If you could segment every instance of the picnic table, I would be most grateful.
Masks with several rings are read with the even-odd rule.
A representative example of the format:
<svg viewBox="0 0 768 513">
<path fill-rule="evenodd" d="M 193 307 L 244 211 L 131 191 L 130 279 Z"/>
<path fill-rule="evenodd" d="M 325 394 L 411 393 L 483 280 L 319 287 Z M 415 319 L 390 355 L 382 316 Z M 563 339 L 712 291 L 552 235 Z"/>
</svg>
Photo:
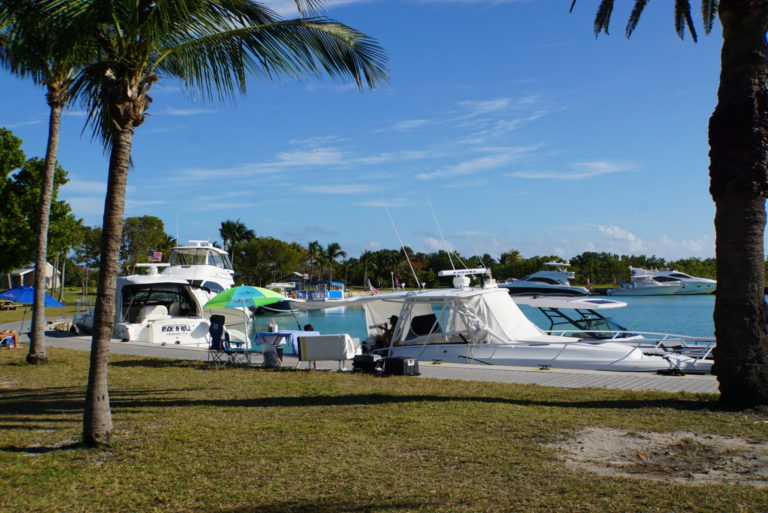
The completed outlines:
<svg viewBox="0 0 768 513">
<path fill-rule="evenodd" d="M 19 305 L 11 301 L 5 300 L 0 300 L 0 310 L 13 310 L 17 309 Z"/>
</svg>

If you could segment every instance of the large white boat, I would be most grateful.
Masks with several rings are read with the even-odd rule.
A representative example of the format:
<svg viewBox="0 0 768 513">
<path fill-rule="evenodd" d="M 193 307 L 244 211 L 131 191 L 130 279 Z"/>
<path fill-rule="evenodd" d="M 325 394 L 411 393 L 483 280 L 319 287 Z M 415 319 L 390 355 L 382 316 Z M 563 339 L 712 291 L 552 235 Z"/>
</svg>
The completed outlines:
<svg viewBox="0 0 768 513">
<path fill-rule="evenodd" d="M 566 295 L 587 295 L 591 293 L 587 288 L 579 286 L 572 286 L 569 281 L 574 279 L 574 273 L 567 270 L 570 264 L 557 262 L 548 262 L 543 264 L 546 268 L 520 279 L 514 280 L 509 280 L 498 284 L 499 287 L 504 288 L 512 295 L 519 294 L 543 294 Z"/>
<path fill-rule="evenodd" d="M 639 372 L 703 372 L 696 358 L 680 354 L 649 354 L 630 344 L 608 340 L 547 334 L 524 315 L 505 289 L 496 287 L 492 280 L 488 280 L 483 287 L 468 287 L 469 278 L 463 277 L 454 283 L 458 288 L 383 294 L 361 298 L 360 303 L 364 307 L 367 332 L 366 347 L 370 352 L 386 357 L 409 357 L 421 360 L 460 363 L 570 369 Z M 380 347 L 386 330 L 391 330 L 391 339 L 385 347 Z"/>
<path fill-rule="evenodd" d="M 709 294 L 715 291 L 717 283 L 715 280 L 704 278 L 691 276 L 685 273 L 679 271 L 666 269 L 658 270 L 648 270 L 640 268 L 630 267 L 630 271 L 632 275 L 647 275 L 652 277 L 655 281 L 666 284 L 677 284 L 682 286 L 675 294 L 687 295 L 700 294 Z"/>
<path fill-rule="evenodd" d="M 666 283 L 656 280 L 653 276 L 645 274 L 632 274 L 629 282 L 622 282 L 620 287 L 607 289 L 606 294 L 613 296 L 638 296 L 669 295 L 678 294 L 682 287 L 681 283 Z"/>
<path fill-rule="evenodd" d="M 230 336 L 234 341 L 243 340 L 244 324 L 250 319 L 247 312 L 205 310 L 204 305 L 216 294 L 234 285 L 232 266 L 226 253 L 204 241 L 190 241 L 191 245 L 174 247 L 171 251 L 168 263 L 136 264 L 140 267 L 148 267 L 148 274 L 136 274 L 118 278 L 116 290 L 116 306 L 113 335 L 120 340 L 164 345 L 168 344 L 201 347 L 208 347 L 209 317 L 214 314 L 225 315 Z M 72 323 L 81 331 L 89 332 L 93 322 L 92 308 L 79 306 Z"/>
<path fill-rule="evenodd" d="M 544 329 L 548 334 L 566 336 L 575 336 L 582 339 L 605 340 L 630 344 L 649 354 L 667 355 L 674 354 L 681 354 L 693 357 L 698 361 L 688 369 L 695 368 L 700 372 L 709 372 L 713 361 L 712 354 L 715 344 L 715 338 L 697 336 L 629 330 L 606 315 L 612 310 L 627 307 L 627 302 L 595 297 L 582 298 L 547 296 L 514 296 L 515 303 L 524 306 L 523 311 L 529 318 L 536 319 L 526 307 L 530 307 L 537 310 L 549 325 Z"/>
</svg>

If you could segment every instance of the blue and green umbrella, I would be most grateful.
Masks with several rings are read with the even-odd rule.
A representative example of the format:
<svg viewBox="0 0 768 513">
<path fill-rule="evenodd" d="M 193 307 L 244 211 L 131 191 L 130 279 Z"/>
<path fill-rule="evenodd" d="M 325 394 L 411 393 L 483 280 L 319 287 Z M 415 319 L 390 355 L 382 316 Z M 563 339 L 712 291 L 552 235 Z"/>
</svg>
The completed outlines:
<svg viewBox="0 0 768 513">
<path fill-rule="evenodd" d="M 269 289 L 244 285 L 228 289 L 218 294 L 212 298 L 205 304 L 205 308 L 212 309 L 231 309 L 247 307 L 256 307 L 263 306 L 279 302 L 287 299 L 282 295 Z"/>
<path fill-rule="evenodd" d="M 203 307 L 210 310 L 231 309 L 237 309 L 242 310 L 244 318 L 246 342 L 250 346 L 247 308 L 263 306 L 279 302 L 287 299 L 282 295 L 269 289 L 244 285 L 228 289 L 218 294 L 209 300 Z"/>
</svg>

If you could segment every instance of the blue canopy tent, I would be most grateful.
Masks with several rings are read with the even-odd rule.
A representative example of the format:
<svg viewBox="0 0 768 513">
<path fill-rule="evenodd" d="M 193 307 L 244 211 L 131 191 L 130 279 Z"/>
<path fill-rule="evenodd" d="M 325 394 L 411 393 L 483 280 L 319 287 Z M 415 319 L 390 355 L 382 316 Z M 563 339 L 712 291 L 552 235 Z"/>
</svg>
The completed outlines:
<svg viewBox="0 0 768 513">
<path fill-rule="evenodd" d="M 30 305 L 34 304 L 34 288 L 29 286 L 20 286 L 0 292 L 0 299 L 4 299 L 19 303 Z M 44 294 L 44 306 L 49 307 L 63 307 L 64 305 L 59 302 L 48 294 Z M 23 316 L 21 324 L 20 333 L 24 332 L 24 326 L 27 310 L 25 309 L 23 313 Z"/>
</svg>

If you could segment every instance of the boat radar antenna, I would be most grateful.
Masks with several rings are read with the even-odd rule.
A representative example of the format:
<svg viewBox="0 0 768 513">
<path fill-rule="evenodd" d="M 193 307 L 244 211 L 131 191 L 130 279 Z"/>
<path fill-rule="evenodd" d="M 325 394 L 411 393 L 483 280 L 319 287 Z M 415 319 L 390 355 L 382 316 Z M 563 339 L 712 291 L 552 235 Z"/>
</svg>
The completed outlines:
<svg viewBox="0 0 768 513">
<path fill-rule="evenodd" d="M 189 240 L 188 242 L 201 247 L 208 246 L 210 245 L 210 241 L 208 240 Z"/>
<path fill-rule="evenodd" d="M 460 289 L 468 287 L 470 283 L 470 276 L 474 275 L 478 275 L 480 278 L 482 288 L 495 288 L 497 283 L 493 280 L 490 269 L 483 267 L 482 268 L 451 270 L 443 270 L 438 272 L 438 277 L 442 277 L 453 276 L 453 286 Z"/>
<path fill-rule="evenodd" d="M 384 208 L 387 214 L 399 241 L 403 252 L 409 265 L 411 271 L 414 277 L 414 279 L 417 285 L 418 289 L 422 289 L 422 286 L 416 274 L 412 264 L 406 250 L 403 242 L 398 231 L 387 206 L 385 203 Z"/>
</svg>

